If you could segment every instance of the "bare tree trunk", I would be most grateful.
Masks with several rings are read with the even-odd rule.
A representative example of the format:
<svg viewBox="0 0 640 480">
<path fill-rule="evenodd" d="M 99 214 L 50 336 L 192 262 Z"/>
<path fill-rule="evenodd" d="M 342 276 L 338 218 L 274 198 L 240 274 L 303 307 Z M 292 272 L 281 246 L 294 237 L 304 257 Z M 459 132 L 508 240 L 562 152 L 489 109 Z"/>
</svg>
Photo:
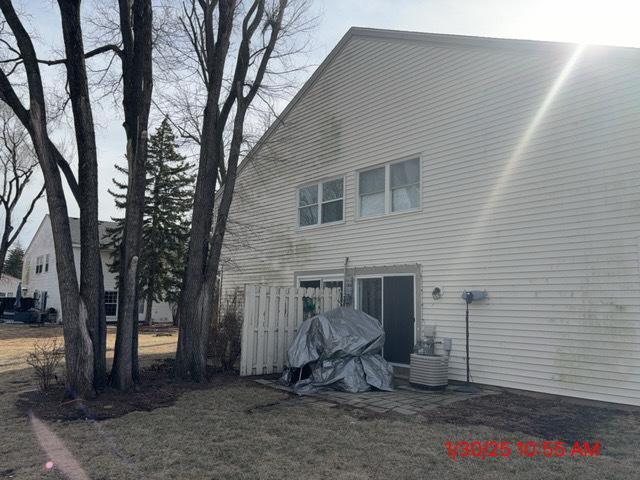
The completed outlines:
<svg viewBox="0 0 640 480">
<path fill-rule="evenodd" d="M 152 296 L 148 296 L 146 300 L 145 313 L 145 323 L 148 327 L 152 325 L 152 314 L 153 302 L 153 298 Z"/>
<path fill-rule="evenodd" d="M 4 72 L 0 71 L 0 99 L 7 103 L 28 130 L 41 166 L 46 188 L 55 251 L 62 311 L 64 317 L 63 328 L 65 343 L 65 377 L 67 393 L 74 396 L 87 397 L 94 395 L 93 382 L 93 347 L 86 324 L 87 310 L 80 296 L 75 268 L 66 201 L 56 157 L 56 152 L 48 136 L 47 129 L 46 106 L 37 57 L 31 39 L 16 14 L 10 0 L 0 0 L 0 9 L 16 39 L 26 71 L 30 102 L 28 110 L 23 106 Z"/>
<path fill-rule="evenodd" d="M 121 319 L 130 319 L 137 315 L 137 309 L 132 310 L 134 306 L 132 302 L 128 302 L 121 306 L 130 310 L 118 312 L 118 330 L 116 338 L 115 352 L 117 352 L 112 370 L 112 382 L 114 382 L 114 386 L 122 390 L 127 390 L 133 386 L 133 352 L 134 322 L 128 321 L 121 321 Z M 119 282 L 120 291 L 134 291 L 137 273 L 138 257 L 133 257 L 129 265 L 128 271 L 125 277 L 129 283 Z"/>
<path fill-rule="evenodd" d="M 268 43 L 264 48 L 253 82 L 248 81 L 247 76 L 252 59 L 250 48 L 252 37 L 259 28 L 265 16 L 265 1 L 255 0 L 244 15 L 241 26 L 241 37 L 235 69 L 230 91 L 221 108 L 219 106 L 220 89 L 218 84 L 228 51 L 228 35 L 233 28 L 233 15 L 235 7 L 234 3 L 220 2 L 218 20 L 218 42 L 212 42 L 213 28 L 207 9 L 203 6 L 205 34 L 204 56 L 207 60 L 208 96 L 204 115 L 200 156 L 194 203 L 192 227 L 183 288 L 179 305 L 179 337 L 176 358 L 176 375 L 200 382 L 205 379 L 208 336 L 214 309 L 214 295 L 223 241 L 235 183 L 236 170 L 242 142 L 245 116 L 248 108 L 259 89 L 281 28 L 283 15 L 287 5 L 287 0 L 280 0 L 277 9 L 269 14 L 262 31 L 263 36 L 269 27 Z M 224 168 L 224 151 L 223 132 L 234 103 L 236 107 L 233 132 L 224 189 L 217 214 L 214 235 L 210 236 L 214 207 L 214 198 L 210 192 L 214 191 L 219 171 Z M 215 2 L 199 2 L 211 9 Z"/>
<path fill-rule="evenodd" d="M 9 237 L 11 230 L 11 221 L 8 215 L 5 219 L 5 224 L 4 231 L 0 240 L 0 278 L 2 278 L 5 263 L 9 248 Z"/>
<path fill-rule="evenodd" d="M 230 38 L 233 28 L 234 3 L 229 1 L 220 1 L 219 6 L 217 39 L 214 34 L 213 13 L 215 2 L 199 2 L 204 20 L 205 38 L 202 55 L 206 59 L 207 101 L 204 113 L 198 172 L 194 194 L 192 225 L 182 289 L 178 305 L 178 316 L 179 336 L 176 357 L 176 376 L 183 378 L 189 378 L 195 381 L 203 381 L 206 375 L 206 346 L 212 309 L 210 295 L 216 279 L 206 278 L 206 267 L 215 198 L 212 194 L 215 190 L 218 170 L 223 150 L 220 145 L 221 131 L 225 126 L 219 124 L 219 103 L 224 73 L 224 66 L 230 43 Z"/>
<path fill-rule="evenodd" d="M 122 61 L 123 69 L 123 88 L 124 126 L 127 137 L 127 153 L 129 178 L 126 201 L 126 211 L 120 255 L 118 330 L 111 378 L 113 385 L 122 390 L 130 389 L 138 377 L 137 338 L 138 324 L 137 263 L 141 252 L 146 170 L 147 142 L 148 136 L 147 132 L 152 88 L 152 6 L 150 0 L 119 0 L 120 26 L 123 43 Z"/>
<path fill-rule="evenodd" d="M 94 348 L 94 384 L 96 388 L 103 388 L 106 383 L 106 323 L 104 301 L 104 285 L 98 225 L 98 172 L 94 125 L 89 94 L 80 16 L 80 0 L 59 0 L 66 55 L 66 67 L 73 113 L 79 163 L 78 168 L 79 192 L 81 252 L 80 263 L 80 295 L 87 309 L 87 326 Z"/>
<path fill-rule="evenodd" d="M 183 284 L 178 309 L 179 338 L 176 359 L 176 374 L 182 378 L 190 378 L 195 381 L 205 380 L 206 368 L 206 341 L 208 334 L 207 326 L 213 310 L 207 291 L 212 291 L 216 279 L 206 278 L 206 262 L 208 254 L 209 238 L 213 220 L 214 197 L 211 193 L 215 189 L 218 155 L 209 151 L 218 149 L 213 145 L 215 132 L 210 116 L 205 112 L 203 133 L 204 141 L 201 148 L 201 166 L 196 183 L 192 221 L 192 227 Z M 202 166 L 204 157 L 204 169 Z"/>
</svg>

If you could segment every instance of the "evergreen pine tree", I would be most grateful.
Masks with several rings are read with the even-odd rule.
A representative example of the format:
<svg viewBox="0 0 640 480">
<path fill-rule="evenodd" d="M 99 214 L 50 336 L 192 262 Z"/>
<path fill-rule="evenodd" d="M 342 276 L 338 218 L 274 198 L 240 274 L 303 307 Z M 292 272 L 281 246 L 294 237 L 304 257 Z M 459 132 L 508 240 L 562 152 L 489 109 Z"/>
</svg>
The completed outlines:
<svg viewBox="0 0 640 480">
<path fill-rule="evenodd" d="M 169 121 L 166 117 L 149 141 L 148 151 L 143 232 L 143 250 L 138 264 L 140 300 L 145 302 L 145 319 L 148 324 L 151 319 L 151 309 L 153 302 L 167 301 L 175 304 L 181 284 L 183 269 L 187 250 L 194 178 L 190 172 L 191 166 L 184 157 L 177 152 L 174 135 L 171 129 Z M 116 226 L 110 229 L 112 256 L 111 271 L 117 274 L 119 270 L 119 245 L 125 219 L 114 219 Z M 111 191 L 117 207 L 123 209 L 126 205 L 126 184 L 113 179 L 117 191 Z M 127 169 L 120 167 L 116 168 L 126 176 Z"/>
<path fill-rule="evenodd" d="M 9 253 L 5 262 L 3 269 L 3 274 L 10 275 L 16 278 L 21 279 L 22 274 L 23 262 L 25 252 L 21 245 L 17 244 Z"/>
</svg>

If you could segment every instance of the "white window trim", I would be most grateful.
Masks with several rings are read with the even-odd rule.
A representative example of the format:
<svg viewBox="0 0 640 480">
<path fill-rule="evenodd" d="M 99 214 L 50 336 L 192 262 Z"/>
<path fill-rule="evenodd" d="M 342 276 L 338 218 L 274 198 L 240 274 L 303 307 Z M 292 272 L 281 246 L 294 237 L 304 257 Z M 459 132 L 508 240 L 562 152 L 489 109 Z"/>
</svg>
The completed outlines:
<svg viewBox="0 0 640 480">
<path fill-rule="evenodd" d="M 356 221 L 363 221 L 385 217 L 405 214 L 417 212 L 422 210 L 422 154 L 416 154 L 399 159 L 384 163 L 365 167 L 357 170 L 355 177 L 356 186 L 355 211 L 355 217 Z M 415 159 L 419 161 L 418 176 L 418 187 L 419 191 L 418 200 L 418 206 L 414 208 L 398 211 L 392 211 L 392 199 L 390 169 L 392 165 Z M 360 174 L 381 167 L 385 167 L 385 198 L 384 202 L 385 212 L 375 215 L 361 216 L 360 213 Z"/>
<path fill-rule="evenodd" d="M 341 224 L 345 223 L 346 215 L 346 178 L 344 175 L 338 176 L 326 178 L 313 182 L 302 184 L 296 187 L 295 199 L 296 209 L 296 226 L 298 230 L 307 230 L 327 226 Z M 343 206 L 342 215 L 342 219 L 337 221 L 332 222 L 322 223 L 322 189 L 321 184 L 341 179 L 342 179 L 343 185 L 343 189 L 342 202 Z M 318 188 L 318 197 L 317 204 L 311 204 L 313 205 L 317 205 L 318 211 L 318 223 L 312 225 L 300 226 L 300 209 L 305 207 L 300 207 L 300 190 L 306 187 L 315 186 Z M 340 200 L 338 199 L 334 199 L 328 202 Z"/>
</svg>

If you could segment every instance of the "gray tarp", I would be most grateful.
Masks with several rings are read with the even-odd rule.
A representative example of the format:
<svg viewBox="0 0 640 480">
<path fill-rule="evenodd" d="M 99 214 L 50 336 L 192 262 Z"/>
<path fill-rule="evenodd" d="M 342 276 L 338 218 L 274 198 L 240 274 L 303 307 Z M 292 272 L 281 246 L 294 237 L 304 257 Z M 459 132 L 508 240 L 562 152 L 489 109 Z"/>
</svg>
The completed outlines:
<svg viewBox="0 0 640 480">
<path fill-rule="evenodd" d="M 350 392 L 360 392 L 369 390 L 373 387 L 380 390 L 393 391 L 393 369 L 382 357 L 381 353 L 385 337 L 379 321 L 363 312 L 345 307 L 340 307 L 305 320 L 288 350 L 288 359 L 289 369 L 283 376 L 283 381 L 289 383 L 303 367 L 308 366 L 311 372 L 309 377 L 301 380 L 294 385 L 294 391 L 299 394 L 311 393 L 322 388 L 327 388 Z"/>
</svg>

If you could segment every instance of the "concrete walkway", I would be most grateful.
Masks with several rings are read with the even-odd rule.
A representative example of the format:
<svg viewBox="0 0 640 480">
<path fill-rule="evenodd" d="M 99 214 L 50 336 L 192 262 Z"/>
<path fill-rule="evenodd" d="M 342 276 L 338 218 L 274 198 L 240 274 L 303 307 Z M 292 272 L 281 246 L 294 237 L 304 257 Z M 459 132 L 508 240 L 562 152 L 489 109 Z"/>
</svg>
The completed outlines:
<svg viewBox="0 0 640 480">
<path fill-rule="evenodd" d="M 340 405 L 346 405 L 379 413 L 395 412 L 404 415 L 413 415 L 456 402 L 487 395 L 498 394 L 499 391 L 486 388 L 478 389 L 473 393 L 463 392 L 461 386 L 451 385 L 442 391 L 433 391 L 420 389 L 412 387 L 406 380 L 396 379 L 396 390 L 392 392 L 374 391 L 359 393 L 348 393 L 329 390 L 306 396 L 311 402 L 322 401 Z M 293 393 L 293 389 L 282 385 L 275 379 L 256 379 L 256 383 L 272 388 Z"/>
</svg>

